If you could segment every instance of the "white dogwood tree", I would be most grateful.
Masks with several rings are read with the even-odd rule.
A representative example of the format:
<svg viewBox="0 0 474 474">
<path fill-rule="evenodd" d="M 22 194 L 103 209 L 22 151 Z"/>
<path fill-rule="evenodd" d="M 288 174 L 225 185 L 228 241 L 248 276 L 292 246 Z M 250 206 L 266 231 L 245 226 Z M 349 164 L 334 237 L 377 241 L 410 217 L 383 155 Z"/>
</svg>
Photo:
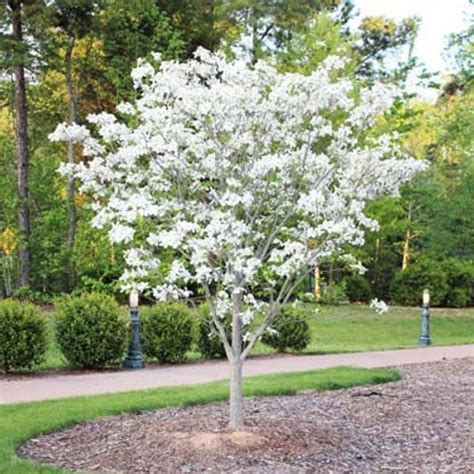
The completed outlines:
<svg viewBox="0 0 474 474">
<path fill-rule="evenodd" d="M 367 203 L 384 195 L 397 193 L 399 186 L 424 167 L 424 163 L 403 156 L 388 135 L 372 137 L 366 132 L 392 104 L 395 91 L 379 84 L 356 94 L 350 81 L 337 79 L 337 70 L 343 66 L 343 59 L 329 58 L 312 75 L 282 74 L 262 61 L 252 67 L 238 60 L 228 61 L 221 55 L 199 49 L 194 60 L 184 63 L 156 60 L 157 67 L 142 61 L 132 74 L 138 97 L 133 103 L 120 104 L 117 115 L 103 113 L 89 117 L 93 132 L 80 125 L 59 125 L 50 139 L 83 143 L 87 164 L 65 165 L 62 171 L 80 180 L 82 192 L 92 195 L 95 211 L 94 226 L 108 228 L 111 241 L 124 245 L 127 270 L 123 276 L 124 288 L 150 292 L 160 300 L 192 297 L 189 287 L 201 287 L 210 305 L 214 327 L 222 342 L 231 367 L 230 427 L 243 426 L 242 369 L 244 360 L 310 268 L 350 245 L 363 244 L 364 230 L 377 225 L 363 213 Z M 159 285 L 149 284 L 160 269 L 159 255 L 164 249 L 176 256 Z M 232 334 L 226 333 L 222 318 L 232 315 Z M 265 301 L 256 296 L 263 283 L 267 286 Z M 256 326 L 248 325 L 257 313 L 261 315 Z"/>
</svg>

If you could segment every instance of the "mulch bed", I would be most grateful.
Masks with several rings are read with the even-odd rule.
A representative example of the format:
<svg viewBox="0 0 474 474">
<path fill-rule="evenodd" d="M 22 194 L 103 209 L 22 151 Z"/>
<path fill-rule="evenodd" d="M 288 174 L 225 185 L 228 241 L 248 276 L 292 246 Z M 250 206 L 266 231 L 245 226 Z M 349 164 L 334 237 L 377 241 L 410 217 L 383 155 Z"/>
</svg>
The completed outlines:
<svg viewBox="0 0 474 474">
<path fill-rule="evenodd" d="M 474 473 L 474 458 L 472 452 L 472 433 L 474 414 L 474 359 L 464 359 L 402 367 L 403 381 L 381 385 L 320 393 L 306 392 L 294 396 L 246 399 L 246 431 L 231 432 L 226 429 L 228 408 L 226 403 L 182 408 L 171 408 L 153 412 L 108 417 L 29 440 L 17 451 L 20 456 L 74 470 L 133 473 L 176 473 L 180 472 L 247 473 L 350 473 L 400 472 L 411 473 Z"/>
</svg>

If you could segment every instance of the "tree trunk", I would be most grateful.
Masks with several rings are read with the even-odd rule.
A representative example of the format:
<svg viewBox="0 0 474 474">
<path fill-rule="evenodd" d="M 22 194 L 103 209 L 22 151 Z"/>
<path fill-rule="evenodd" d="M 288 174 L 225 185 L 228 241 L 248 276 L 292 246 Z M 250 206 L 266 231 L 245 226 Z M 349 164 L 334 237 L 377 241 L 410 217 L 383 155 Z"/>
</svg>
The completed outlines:
<svg viewBox="0 0 474 474">
<path fill-rule="evenodd" d="M 27 113 L 26 85 L 24 67 L 24 59 L 20 58 L 14 69 L 15 85 L 16 141 L 17 191 L 19 201 L 18 208 L 18 224 L 20 232 L 19 247 L 20 271 L 20 286 L 29 287 L 31 266 L 30 235 L 30 222 L 28 196 L 28 175 L 29 167 L 28 146 Z M 23 54 L 21 43 L 23 42 L 22 23 L 22 4 L 20 0 L 9 2 L 12 13 L 12 33 L 13 39 L 19 44 L 18 51 Z"/>
<path fill-rule="evenodd" d="M 210 32 L 209 36 L 210 40 L 207 48 L 212 51 L 216 51 L 219 45 L 216 39 L 218 35 L 216 35 L 215 26 L 216 21 L 215 6 L 215 0 L 208 0 L 206 3 L 207 9 L 205 17 L 206 23 L 208 28 Z"/>
<path fill-rule="evenodd" d="M 413 236 L 409 227 L 407 227 L 407 228 L 403 245 L 402 264 L 402 271 L 406 269 L 408 265 L 409 261 L 410 253 L 410 242 L 413 238 Z M 407 215 L 407 221 L 411 223 L 412 217 L 412 205 L 410 204 L 408 208 Z"/>
<path fill-rule="evenodd" d="M 375 254 L 374 259 L 373 274 L 372 283 L 376 293 L 378 293 L 379 287 L 379 267 L 381 252 L 382 239 L 381 238 L 377 238 L 375 242 Z"/>
<path fill-rule="evenodd" d="M 314 295 L 317 302 L 321 301 L 321 281 L 320 268 L 319 264 L 315 266 L 315 278 Z"/>
<path fill-rule="evenodd" d="M 381 239 L 379 238 L 376 239 L 375 254 L 375 262 L 378 266 L 379 260 L 380 262 L 381 244 Z"/>
<path fill-rule="evenodd" d="M 333 295 L 334 275 L 334 264 L 332 261 L 329 265 L 328 285 L 328 300 L 330 304 L 334 303 L 333 299 Z"/>
<path fill-rule="evenodd" d="M 406 269 L 408 266 L 410 255 L 410 241 L 412 238 L 411 234 L 410 229 L 407 229 L 403 246 L 402 265 L 402 271 Z"/>
<path fill-rule="evenodd" d="M 230 380 L 230 412 L 229 427 L 233 429 L 237 429 L 242 427 L 244 423 L 243 389 L 242 378 L 242 372 L 243 362 L 241 361 L 240 355 L 236 357 L 234 356 L 230 362 L 231 375 Z"/>
<path fill-rule="evenodd" d="M 68 176 L 67 181 L 67 196 L 69 223 L 66 241 L 66 272 L 63 278 L 64 291 L 68 291 L 74 287 L 75 283 L 75 271 L 73 259 L 73 255 L 77 224 L 77 210 L 75 200 L 75 181 L 72 176 Z M 77 107 L 72 72 L 72 55 L 75 41 L 74 37 L 69 37 L 65 55 L 66 69 L 66 83 L 68 99 L 69 115 L 68 123 L 72 124 L 77 122 Z M 67 160 L 68 164 L 74 164 L 75 160 L 75 146 L 73 142 L 68 142 L 67 149 Z"/>
<path fill-rule="evenodd" d="M 242 355 L 242 322 L 241 318 L 242 296 L 240 289 L 240 280 L 237 276 L 233 298 L 232 319 L 232 356 L 230 362 L 231 373 L 230 376 L 230 411 L 229 428 L 236 429 L 242 427 L 244 423 L 243 390 L 242 377 L 242 368 L 243 364 Z"/>
</svg>

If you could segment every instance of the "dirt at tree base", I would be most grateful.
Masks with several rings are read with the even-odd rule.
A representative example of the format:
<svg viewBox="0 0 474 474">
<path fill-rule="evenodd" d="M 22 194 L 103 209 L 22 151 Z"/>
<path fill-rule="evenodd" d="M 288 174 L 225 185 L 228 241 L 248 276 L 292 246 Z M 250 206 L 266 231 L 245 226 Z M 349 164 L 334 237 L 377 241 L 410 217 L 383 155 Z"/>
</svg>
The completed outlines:
<svg viewBox="0 0 474 474">
<path fill-rule="evenodd" d="M 211 453 L 218 451 L 222 453 L 223 451 L 230 452 L 241 449 L 252 449 L 266 444 L 267 438 L 248 431 L 232 431 L 227 433 L 225 432 L 173 432 L 169 433 L 170 439 L 181 449 L 201 452 L 202 454 Z"/>
<path fill-rule="evenodd" d="M 474 415 L 474 358 L 400 367 L 404 379 L 389 384 L 318 393 L 309 391 L 293 396 L 246 399 L 246 429 L 232 432 L 227 429 L 228 404 L 221 403 L 107 417 L 74 426 L 68 429 L 29 440 L 17 451 L 20 456 L 72 470 L 130 473 L 224 472 L 239 473 L 333 473 L 346 472 L 467 473 L 474 472 L 474 460 L 472 452 L 472 431 Z"/>
</svg>

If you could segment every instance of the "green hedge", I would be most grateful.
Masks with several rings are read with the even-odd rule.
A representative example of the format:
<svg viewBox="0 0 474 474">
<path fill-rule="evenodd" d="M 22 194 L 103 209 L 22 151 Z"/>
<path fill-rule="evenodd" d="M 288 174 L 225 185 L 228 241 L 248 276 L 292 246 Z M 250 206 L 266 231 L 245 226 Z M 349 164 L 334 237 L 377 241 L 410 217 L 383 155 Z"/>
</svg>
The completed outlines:
<svg viewBox="0 0 474 474">
<path fill-rule="evenodd" d="M 47 329 L 46 322 L 39 308 L 29 303 L 10 300 L 0 301 L 0 369 L 5 372 L 9 372 L 13 370 L 28 369 L 42 362 L 44 358 L 47 348 Z"/>
<path fill-rule="evenodd" d="M 86 368 L 99 368 L 111 365 L 119 364 L 124 355 L 128 336 L 128 318 L 120 308 L 114 299 L 107 295 L 95 293 L 76 296 L 66 296 L 56 304 L 56 336 L 58 344 L 65 357 L 72 366 Z"/>
<path fill-rule="evenodd" d="M 455 258 L 445 259 L 443 263 L 447 277 L 449 288 L 445 302 L 446 306 L 455 307 L 464 307 L 474 305 L 474 262 L 467 260 L 463 260 Z"/>
<path fill-rule="evenodd" d="M 432 259 L 421 259 L 411 264 L 404 270 L 399 270 L 396 274 L 391 289 L 391 300 L 399 304 L 416 306 L 421 304 L 422 293 L 425 288 L 429 288 L 431 295 L 431 306 L 440 306 L 463 307 L 473 304 L 474 264 L 470 261 L 452 258 L 439 261 Z"/>
<path fill-rule="evenodd" d="M 157 305 L 142 309 L 142 328 L 141 335 L 142 347 L 144 355 L 149 358 L 157 359 L 161 362 L 178 362 L 184 360 L 187 352 L 191 349 L 193 341 L 194 325 L 194 319 L 190 311 L 186 306 L 179 304 L 157 304 Z"/>
<path fill-rule="evenodd" d="M 287 350 L 291 350 L 299 352 L 305 349 L 311 341 L 311 333 L 307 318 L 307 314 L 303 309 L 287 307 L 282 309 L 272 322 L 262 338 L 262 342 L 271 347 L 281 352 Z"/>
<path fill-rule="evenodd" d="M 345 278 L 344 281 L 346 285 L 346 293 L 348 298 L 350 302 L 363 302 L 368 303 L 372 298 L 372 290 L 369 281 L 361 275 L 354 275 Z"/>
</svg>

